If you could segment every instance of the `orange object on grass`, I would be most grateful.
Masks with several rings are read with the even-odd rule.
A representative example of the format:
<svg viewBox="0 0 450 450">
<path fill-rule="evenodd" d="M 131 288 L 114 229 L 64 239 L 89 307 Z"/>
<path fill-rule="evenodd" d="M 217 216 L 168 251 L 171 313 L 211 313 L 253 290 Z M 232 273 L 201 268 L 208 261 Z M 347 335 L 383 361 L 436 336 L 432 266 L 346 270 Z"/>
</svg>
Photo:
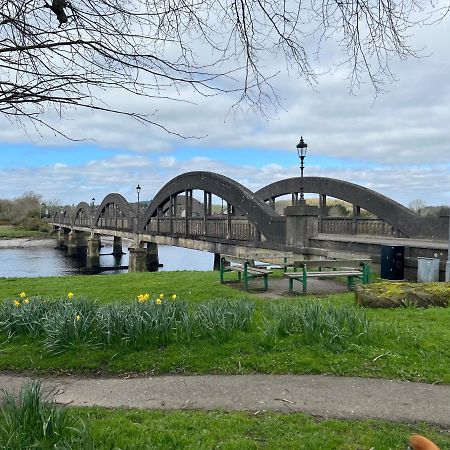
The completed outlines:
<svg viewBox="0 0 450 450">
<path fill-rule="evenodd" d="M 440 450 L 438 446 L 428 439 L 420 435 L 413 434 L 410 438 L 409 440 L 409 444 L 412 450 Z"/>
</svg>

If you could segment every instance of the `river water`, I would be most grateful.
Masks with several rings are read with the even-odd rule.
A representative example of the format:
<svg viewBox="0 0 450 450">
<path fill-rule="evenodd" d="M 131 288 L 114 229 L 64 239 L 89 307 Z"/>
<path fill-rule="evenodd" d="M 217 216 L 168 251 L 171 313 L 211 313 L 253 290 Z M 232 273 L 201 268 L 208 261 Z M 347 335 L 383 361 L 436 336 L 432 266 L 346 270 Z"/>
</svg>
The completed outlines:
<svg viewBox="0 0 450 450">
<path fill-rule="evenodd" d="M 86 273 L 85 268 L 85 259 L 77 257 L 67 257 L 65 249 L 57 249 L 50 246 L 34 246 L 27 248 L 0 248 L 0 277 L 30 277 L 57 276 Z M 208 271 L 213 269 L 214 255 L 210 253 L 176 247 L 165 246 L 159 245 L 159 261 L 164 266 L 158 269 L 162 271 L 191 270 Z M 120 268 L 128 265 L 128 253 L 125 244 L 123 248 L 125 254 L 120 257 L 113 257 L 112 252 L 112 246 L 106 244 L 101 250 L 100 262 L 101 270 L 97 273 L 106 274 L 127 272 L 127 269 Z"/>
</svg>

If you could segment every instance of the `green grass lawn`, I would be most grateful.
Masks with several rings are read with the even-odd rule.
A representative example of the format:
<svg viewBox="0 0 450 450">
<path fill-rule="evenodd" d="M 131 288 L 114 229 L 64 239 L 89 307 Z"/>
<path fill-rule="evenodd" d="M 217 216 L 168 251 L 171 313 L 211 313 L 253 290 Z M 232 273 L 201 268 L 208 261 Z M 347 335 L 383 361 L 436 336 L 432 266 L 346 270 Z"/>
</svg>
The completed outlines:
<svg viewBox="0 0 450 450">
<path fill-rule="evenodd" d="M 217 412 L 183 411 L 170 412 L 92 408 L 70 410 L 90 426 L 94 442 L 98 450 L 121 449 L 159 449 L 163 450 L 194 449 L 276 449 L 342 450 L 378 449 L 386 450 L 393 449 L 406 450 L 409 436 L 413 433 L 422 434 L 433 440 L 443 449 L 450 448 L 450 436 L 448 432 L 423 424 L 410 425 L 371 420 L 356 421 L 344 420 L 317 419 L 305 414 L 286 414 L 267 412 L 256 415 L 250 412 Z"/>
<path fill-rule="evenodd" d="M 25 229 L 9 225 L 0 225 L 0 239 L 8 239 L 27 238 L 31 238 L 36 239 L 49 237 L 49 233 L 40 231 L 30 230 Z"/>
<path fill-rule="evenodd" d="M 178 297 L 194 302 L 215 298 L 240 298 L 249 296 L 224 284 L 220 284 L 218 272 L 198 272 L 180 271 L 174 272 L 132 273 L 113 275 L 91 275 L 52 277 L 24 278 L 0 278 L 0 300 L 16 297 L 23 291 L 29 296 L 39 296 L 51 298 L 57 298 L 66 297 L 68 292 L 73 292 L 75 296 L 95 299 L 103 303 L 114 301 L 134 301 L 138 294 L 147 292 L 157 295 L 163 293 L 167 296 L 175 293 Z"/>
<path fill-rule="evenodd" d="M 320 343 L 306 342 L 294 334 L 278 337 L 274 340 L 266 339 L 264 333 L 264 319 L 271 303 L 293 305 L 304 303 L 305 298 L 289 298 L 280 300 L 257 299 L 254 323 L 249 331 L 236 331 L 229 340 L 222 343 L 207 339 L 190 342 L 173 342 L 166 346 L 151 346 L 135 349 L 123 345 L 101 348 L 75 348 L 55 356 L 44 350 L 41 339 L 24 336 L 8 338 L 4 333 L 0 338 L 0 370 L 11 370 L 44 372 L 103 372 L 108 373 L 141 372 L 156 374 L 171 373 L 220 373 L 224 374 L 243 373 L 318 373 L 402 379 L 407 380 L 450 383 L 450 326 L 450 310 L 445 308 L 378 310 L 365 310 L 371 322 L 385 327 L 386 334 L 368 342 L 360 343 L 351 341 L 347 345 L 335 348 Z M 239 299 L 247 295 L 218 282 L 218 273 L 188 272 L 161 272 L 157 273 L 24 279 L 0 279 L 0 299 L 14 299 L 24 290 L 29 296 L 38 295 L 50 298 L 66 297 L 67 292 L 99 300 L 104 303 L 112 301 L 134 302 L 139 293 L 147 292 L 157 295 L 162 292 L 167 296 L 176 293 L 179 298 L 195 303 L 215 298 Z M 337 305 L 354 305 L 354 297 L 351 293 L 313 299 L 318 302 L 330 302 Z"/>
</svg>

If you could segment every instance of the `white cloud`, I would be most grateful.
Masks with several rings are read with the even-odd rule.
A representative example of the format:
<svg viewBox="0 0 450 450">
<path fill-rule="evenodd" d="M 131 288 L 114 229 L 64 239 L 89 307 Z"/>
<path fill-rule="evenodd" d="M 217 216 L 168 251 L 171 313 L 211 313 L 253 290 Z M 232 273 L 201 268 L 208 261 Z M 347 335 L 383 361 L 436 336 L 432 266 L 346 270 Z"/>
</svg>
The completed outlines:
<svg viewBox="0 0 450 450">
<path fill-rule="evenodd" d="M 165 168 L 171 168 L 175 166 L 176 162 L 176 161 L 175 157 L 171 156 L 166 156 L 168 157 L 160 157 L 159 159 L 159 163 L 160 167 Z"/>
<path fill-rule="evenodd" d="M 203 170 L 221 173 L 237 181 L 254 191 L 272 182 L 286 178 L 299 176 L 299 169 L 296 165 L 284 167 L 279 164 L 271 164 L 262 167 L 225 163 L 206 158 L 195 157 L 181 162 L 172 157 L 169 165 L 165 159 L 154 161 L 142 155 L 138 164 L 134 164 L 135 155 L 123 155 L 121 156 L 87 163 L 83 165 L 62 167 L 55 165 L 29 169 L 24 168 L 12 171 L 0 171 L 0 179 L 9 181 L 2 184 L 2 198 L 11 198 L 21 195 L 24 190 L 24 180 L 32 180 L 32 189 L 47 199 L 59 198 L 63 203 L 70 204 L 88 201 L 94 196 L 99 203 L 109 192 L 119 192 L 131 201 L 136 199 L 135 187 L 138 182 L 142 187 L 141 199 L 149 200 L 171 179 L 183 172 Z M 450 164 L 426 168 L 415 165 L 399 171 L 395 166 L 387 165 L 370 169 L 363 169 L 356 167 L 346 167 L 326 168 L 318 166 L 307 166 L 306 175 L 336 178 L 356 183 L 375 190 L 406 205 L 416 198 L 421 198 L 429 204 L 450 204 Z"/>
</svg>

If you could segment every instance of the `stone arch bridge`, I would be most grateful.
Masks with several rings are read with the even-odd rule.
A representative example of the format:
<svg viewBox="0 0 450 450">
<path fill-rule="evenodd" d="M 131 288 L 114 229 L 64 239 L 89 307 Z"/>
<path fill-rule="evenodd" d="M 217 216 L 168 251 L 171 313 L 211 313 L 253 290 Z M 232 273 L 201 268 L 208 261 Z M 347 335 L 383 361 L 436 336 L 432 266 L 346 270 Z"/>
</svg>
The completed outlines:
<svg viewBox="0 0 450 450">
<path fill-rule="evenodd" d="M 448 239 L 449 217 L 422 217 L 386 196 L 356 184 L 330 178 L 304 177 L 303 184 L 305 193 L 318 195 L 317 206 L 307 205 L 299 201 L 301 178 L 290 178 L 276 182 L 254 192 L 234 180 L 216 173 L 198 171 L 181 174 L 168 182 L 145 207 L 127 201 L 121 194 L 109 193 L 97 207 L 83 202 L 73 208 L 56 212 L 50 221 L 59 232 L 59 245 L 67 245 L 70 255 L 87 247 L 88 264 L 95 266 L 98 262 L 98 238 L 106 235 L 115 237 L 114 252 L 121 252 L 121 238 L 127 238 L 133 242 L 130 248 L 130 270 L 143 270 L 157 262 L 157 244 L 171 245 L 208 251 L 218 254 L 250 255 L 295 253 L 304 255 L 331 256 L 329 252 L 349 252 L 361 254 L 377 254 L 381 243 L 394 242 L 415 248 L 425 256 L 438 252 L 444 261 L 446 254 L 444 241 Z M 328 217 L 327 200 L 330 196 L 351 204 L 352 213 L 347 217 Z M 219 212 L 213 204 L 213 197 L 221 199 L 224 206 Z M 280 211 L 278 207 L 280 200 L 287 207 Z"/>
</svg>

